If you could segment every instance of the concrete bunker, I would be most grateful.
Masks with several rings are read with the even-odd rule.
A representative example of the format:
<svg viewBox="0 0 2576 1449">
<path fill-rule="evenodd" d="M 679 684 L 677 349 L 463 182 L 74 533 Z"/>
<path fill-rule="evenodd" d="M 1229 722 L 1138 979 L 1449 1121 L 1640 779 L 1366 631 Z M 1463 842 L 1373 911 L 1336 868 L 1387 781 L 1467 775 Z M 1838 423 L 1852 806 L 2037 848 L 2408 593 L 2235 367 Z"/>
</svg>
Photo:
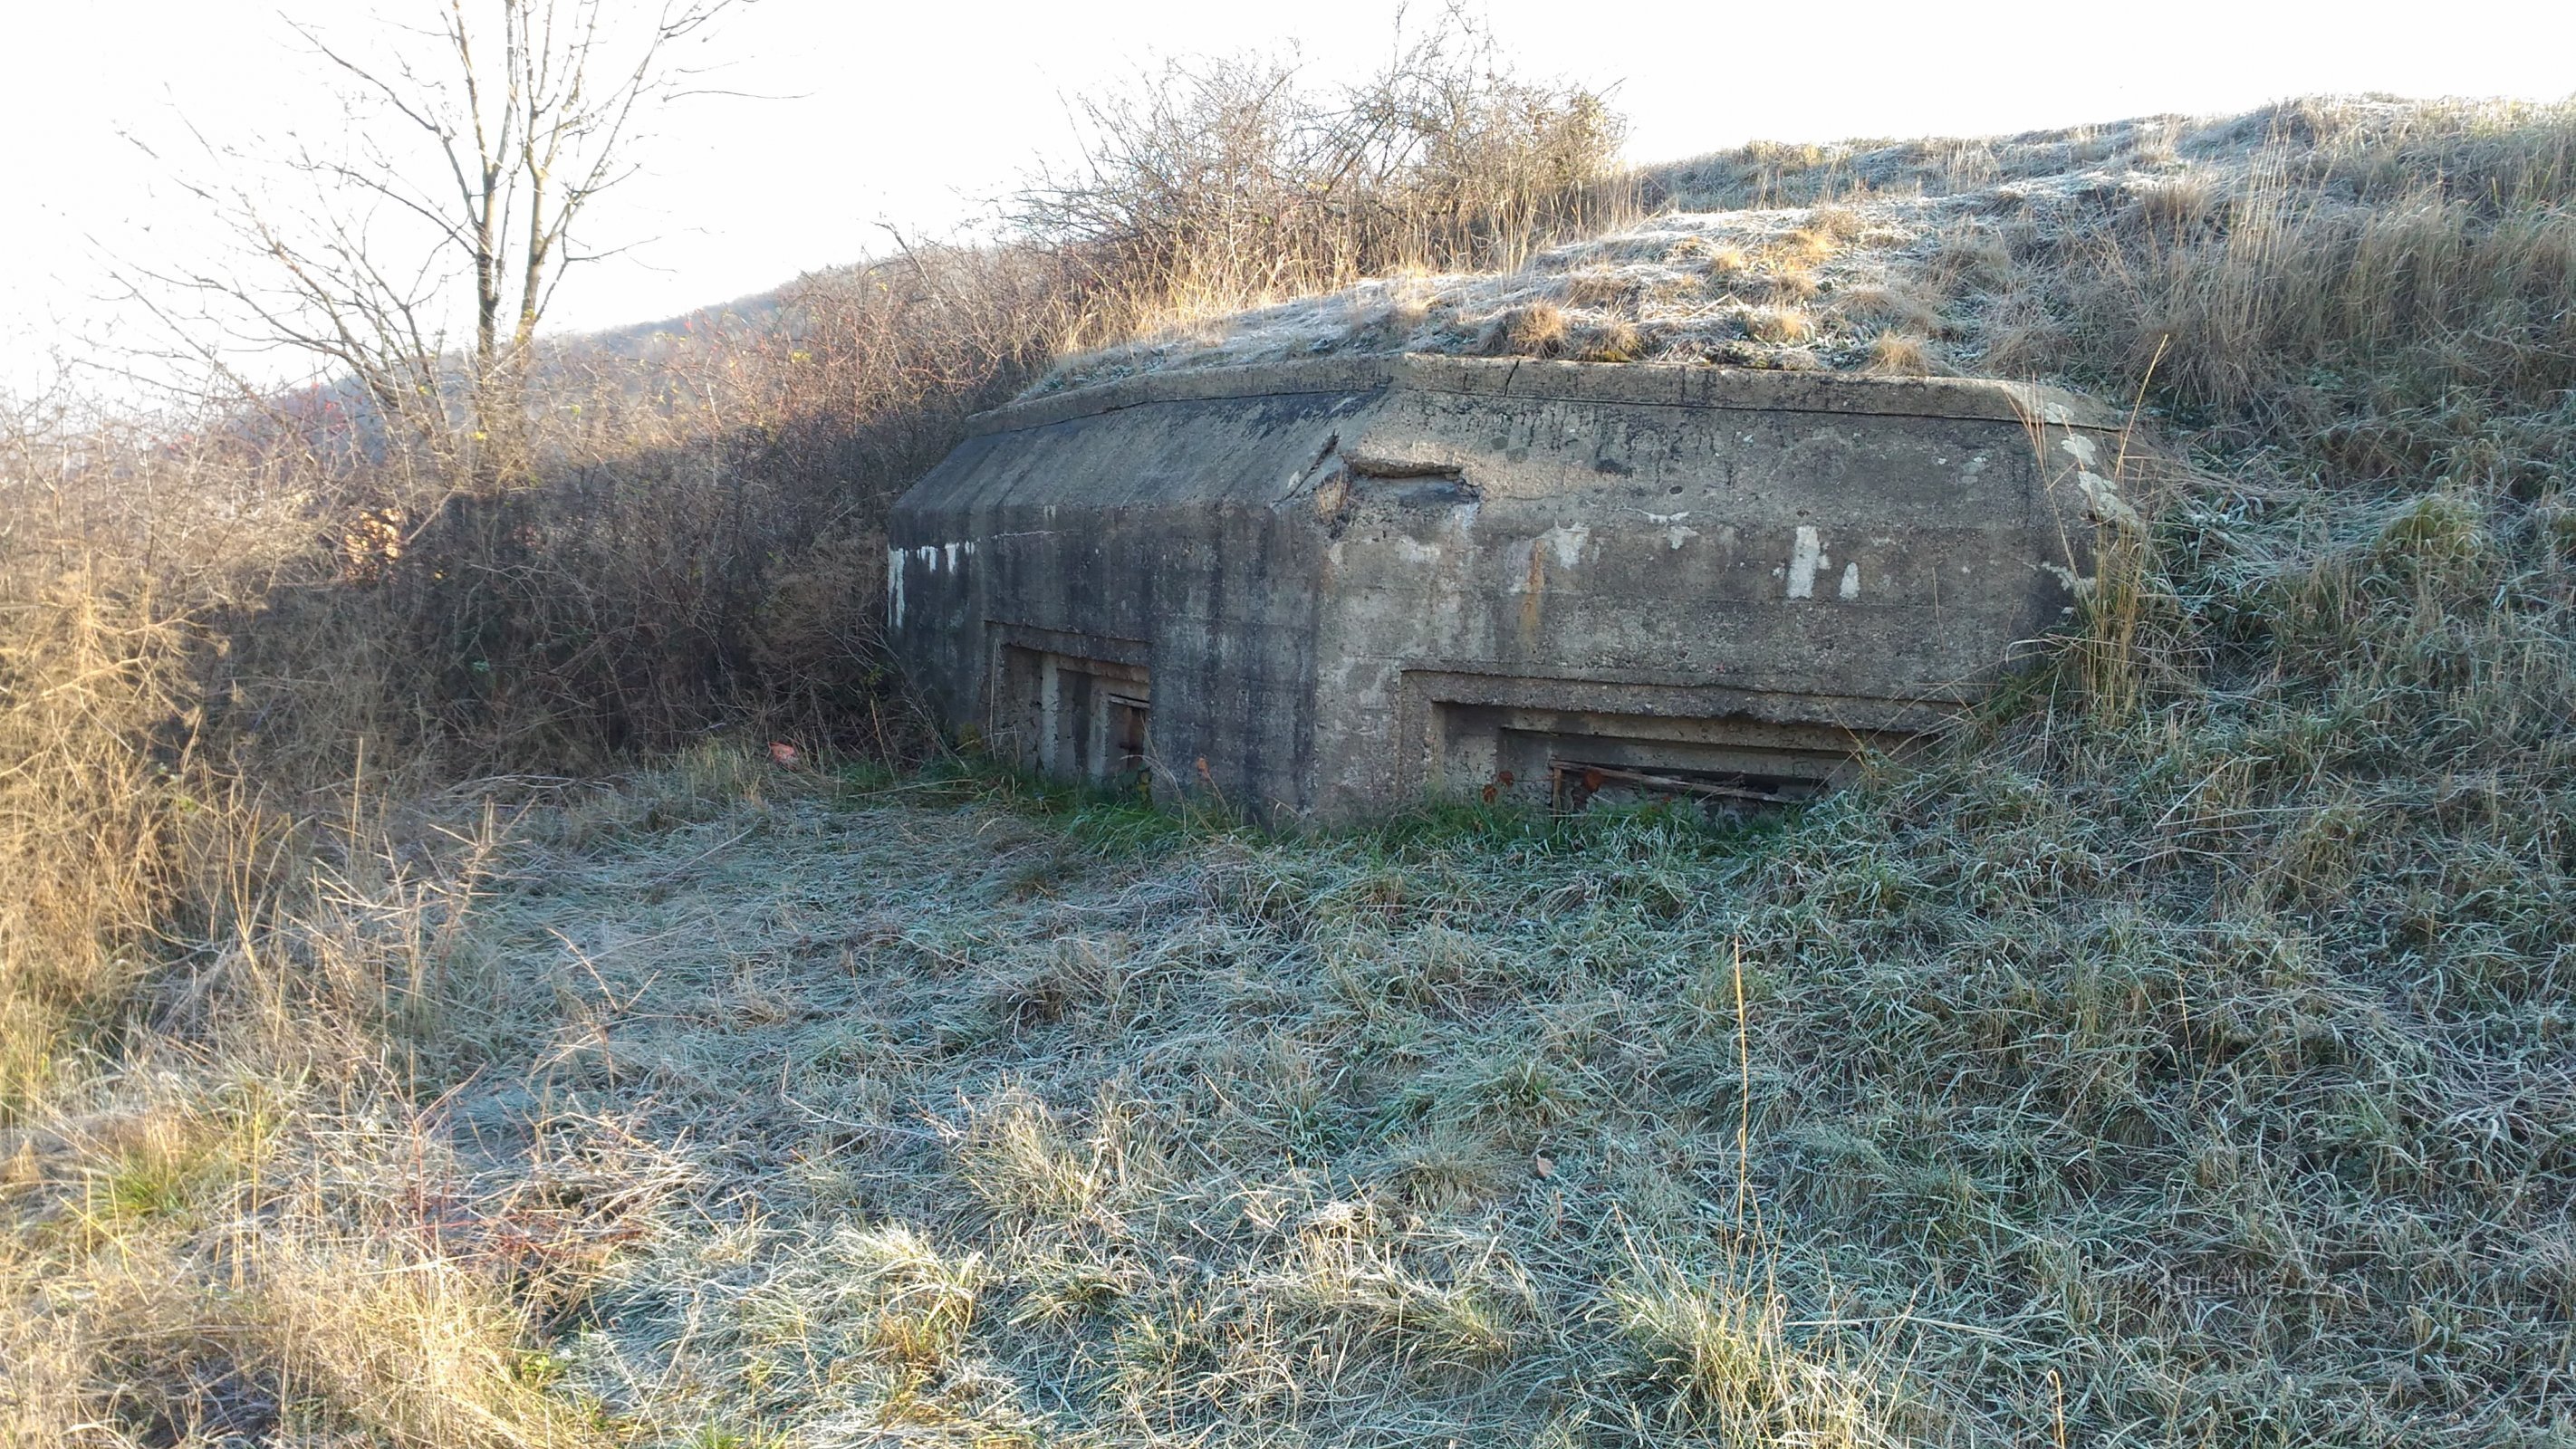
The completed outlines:
<svg viewBox="0 0 2576 1449">
<path fill-rule="evenodd" d="M 973 420 L 967 440 L 895 505 L 889 529 L 888 622 L 897 653 L 949 726 L 1047 774 L 1173 791 L 1207 790 L 1267 814 L 1346 815 L 1431 790 L 1577 805 L 1594 797 L 1675 796 L 1740 807 L 1804 800 L 1846 778 L 1862 750 L 1895 747 L 1967 703 L 2031 641 L 2065 625 L 2090 572 L 2096 526 L 2128 514 L 2115 489 L 2118 418 L 2073 395 L 2002 382 L 1445 358 L 1393 357 L 1151 374 L 1016 403 Z"/>
</svg>

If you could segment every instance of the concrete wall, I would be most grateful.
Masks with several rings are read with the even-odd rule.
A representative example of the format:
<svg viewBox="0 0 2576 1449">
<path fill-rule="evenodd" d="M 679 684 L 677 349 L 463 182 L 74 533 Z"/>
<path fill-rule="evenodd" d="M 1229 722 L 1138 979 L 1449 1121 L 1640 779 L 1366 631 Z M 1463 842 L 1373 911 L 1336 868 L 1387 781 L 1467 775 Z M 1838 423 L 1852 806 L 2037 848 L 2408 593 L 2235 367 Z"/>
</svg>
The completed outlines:
<svg viewBox="0 0 2576 1449">
<path fill-rule="evenodd" d="M 1033 695 L 1040 676 L 1150 693 L 1146 751 L 1158 789 L 1209 787 L 1254 808 L 1338 815 L 1430 788 L 1561 792 L 1567 760 L 1582 763 L 1592 789 L 1630 776 L 1759 795 L 1821 784 L 1848 750 L 1924 727 L 1972 696 L 2024 645 L 2066 620 L 2098 519 L 2114 512 L 2112 418 L 2070 396 L 1998 383 L 1493 360 L 1411 358 L 1307 363 L 1132 379 L 1003 408 L 896 505 L 890 532 L 889 617 L 898 651 L 945 718 L 1041 765 L 1112 774 L 1107 752 L 1044 747 L 1037 737 L 1073 739 L 1060 694 Z"/>
</svg>

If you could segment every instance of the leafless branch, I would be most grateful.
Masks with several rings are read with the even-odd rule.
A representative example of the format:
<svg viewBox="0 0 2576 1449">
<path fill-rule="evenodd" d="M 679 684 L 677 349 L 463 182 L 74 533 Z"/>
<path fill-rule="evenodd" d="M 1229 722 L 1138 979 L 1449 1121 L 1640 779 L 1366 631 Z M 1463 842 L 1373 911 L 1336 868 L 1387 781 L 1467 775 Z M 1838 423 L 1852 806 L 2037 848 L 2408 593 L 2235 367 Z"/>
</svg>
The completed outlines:
<svg viewBox="0 0 2576 1449">
<path fill-rule="evenodd" d="M 343 87 L 347 125 L 341 135 L 267 150 L 285 185 L 225 184 L 182 175 L 179 186 L 231 226 L 244 266 L 180 274 L 137 270 L 133 281 L 197 300 L 200 326 L 220 312 L 227 347 L 301 351 L 357 387 L 395 438 L 464 462 L 474 487 L 502 484 L 520 467 L 528 365 L 544 318 L 567 268 L 607 253 L 575 241 L 592 202 L 636 172 L 626 154 L 647 115 L 690 91 L 698 70 L 674 64 L 669 49 L 746 0 L 666 0 L 643 17 L 615 0 L 409 0 L 429 12 L 418 26 L 389 21 L 355 41 L 312 22 L 287 19 L 287 27 Z M 198 136 L 216 175 L 248 158 Z M 180 310 L 165 302 L 154 315 L 175 323 Z"/>
</svg>

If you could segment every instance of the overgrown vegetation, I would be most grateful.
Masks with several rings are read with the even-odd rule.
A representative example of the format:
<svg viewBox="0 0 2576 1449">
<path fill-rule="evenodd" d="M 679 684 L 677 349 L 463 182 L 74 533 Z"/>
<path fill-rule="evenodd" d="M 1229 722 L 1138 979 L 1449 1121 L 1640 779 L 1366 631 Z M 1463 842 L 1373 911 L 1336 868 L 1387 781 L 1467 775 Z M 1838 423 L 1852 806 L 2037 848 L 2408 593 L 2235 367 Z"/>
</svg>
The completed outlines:
<svg viewBox="0 0 2576 1449">
<path fill-rule="evenodd" d="M 1316 88 L 1293 60 L 1258 55 L 1170 63 L 1138 89 L 1079 103 L 1084 155 L 1069 174 L 1043 174 L 1016 199 L 1016 221 L 1036 243 L 1080 260 L 1094 297 L 1124 301 L 1101 307 L 1069 345 L 1088 337 L 1114 341 L 1140 329 L 1228 317 L 1258 302 L 1313 293 L 1398 270 L 1515 268 L 1537 244 L 1597 230 L 1635 210 L 1635 184 L 1613 165 L 1624 126 L 1599 93 L 1521 80 L 1485 38 L 1452 21 L 1417 39 L 1375 76 L 1328 91 Z"/>
<path fill-rule="evenodd" d="M 30 1443 L 738 1444 L 920 1442 L 2564 1444 L 2576 1323 L 2576 1084 L 2567 911 L 2576 852 L 2576 525 L 2570 525 L 2576 111 L 2313 101 L 2216 124 L 2164 120 L 2011 141 L 1750 149 L 1638 177 L 1639 223 L 1598 213 L 1608 124 L 1579 97 L 1498 85 L 1373 153 L 1331 127 L 1435 113 L 1437 70 L 1229 129 L 1177 121 L 1263 73 L 1214 67 L 1097 121 L 1129 157 L 1049 192 L 1025 246 L 915 252 L 799 285 L 771 319 L 709 319 L 630 350 L 563 348 L 541 368 L 534 485 L 406 494 L 305 402 L 145 428 L 15 404 L 0 493 L 0 1271 L 0 1436 Z M 2135 397 L 2195 470 L 2114 553 L 2088 618 L 2049 663 L 1934 751 L 1765 833 L 1730 835 L 1656 812 L 1555 822 L 1451 808 L 1356 833 L 1282 838 L 917 764 L 923 745 L 869 647 L 881 502 L 947 447 L 958 419 L 1084 346 L 1062 376 L 1321 343 L 1331 348 L 1452 347 L 1652 360 L 2004 371 Z M 1266 239 L 1207 207 L 1254 173 L 1326 199 Z M 703 739 L 724 725 L 868 759 L 838 776 Z M 1356 200 L 1299 179 L 1349 154 L 1380 156 Z M 1226 308 L 1333 286 L 1342 293 L 1215 323 Z"/>
</svg>

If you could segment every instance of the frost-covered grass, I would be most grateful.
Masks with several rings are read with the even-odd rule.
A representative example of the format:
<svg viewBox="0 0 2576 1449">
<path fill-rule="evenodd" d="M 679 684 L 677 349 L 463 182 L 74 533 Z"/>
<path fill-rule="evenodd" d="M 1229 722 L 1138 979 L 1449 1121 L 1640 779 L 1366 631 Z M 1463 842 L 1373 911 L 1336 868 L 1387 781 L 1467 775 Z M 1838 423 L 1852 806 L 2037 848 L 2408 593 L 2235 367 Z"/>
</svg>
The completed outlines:
<svg viewBox="0 0 2576 1449">
<path fill-rule="evenodd" d="M 1553 248 L 1513 273 L 1401 275 L 1227 315 L 1174 324 L 1113 347 L 1067 359 L 1038 386 L 1046 391 L 1145 370 L 1221 366 L 1342 354 L 1456 353 L 1540 356 L 1606 362 L 1710 363 L 1804 369 L 1868 366 L 1870 346 L 1882 332 L 1936 333 L 1939 318 L 1901 275 L 1928 250 L 1944 213 L 1963 210 L 1952 203 L 1885 203 L 1730 212 L 1671 212 L 1614 235 Z"/>
<path fill-rule="evenodd" d="M 648 784 L 557 820 L 520 869 L 546 886 L 494 899 L 485 922 L 532 1021 L 571 1000 L 538 1078 L 471 1109 L 505 1141 L 577 1100 L 703 1165 L 705 1192 L 657 1211 L 650 1236 L 592 1287 L 556 1350 L 573 1384 L 654 1437 L 850 1444 L 895 1431 L 931 1438 L 1407 1442 L 1468 1428 L 1504 1436 L 1822 1431 L 1829 1443 L 1881 1443 L 1901 1408 L 1887 1335 L 1788 1327 L 1848 1301 L 1800 1261 L 1782 1286 L 1738 1172 L 1734 1118 L 1705 1101 L 1634 1095 L 1665 1055 L 1731 1053 L 1727 955 L 1680 893 L 1721 882 L 1756 845 L 1660 821 L 1564 828 L 1502 816 L 1297 843 L 961 784 L 832 798 L 746 777 L 764 798 L 690 801 L 688 825 L 638 828 L 657 803 Z M 1635 882 L 1600 878 L 1600 849 L 1634 858 Z M 1683 1023 L 1653 1004 L 1687 989 L 1700 1004 Z"/>
<path fill-rule="evenodd" d="M 504 1331 L 495 1372 L 449 1375 L 505 1412 L 491 1441 L 769 1444 L 1414 1442 L 1808 1444 L 2038 1442 L 2547 1443 L 2566 1426 L 2554 1377 L 2570 1346 L 2576 1079 L 2566 1048 L 2570 664 L 2563 604 L 2510 623 L 2454 621 L 2445 651 L 2420 653 L 2422 596 L 2560 588 L 2570 565 L 2467 515 L 2412 508 L 2302 554 L 2303 521 L 2239 524 L 2230 586 L 2373 601 L 2341 626 L 2383 669 L 2323 694 L 2292 680 L 2118 706 L 2068 668 L 1973 723 L 1933 758 L 1763 830 L 1726 830 L 1656 812 L 1562 820 L 1452 807 L 1363 829 L 1288 838 L 975 776 L 826 778 L 718 750 L 522 813 L 448 954 L 443 1006 L 406 1034 L 416 1108 L 343 1178 L 349 1253 L 405 1251 Z M 110 1211 L 213 1263 L 260 1219 L 240 1166 L 163 1170 L 97 1195 L 98 1155 L 64 1154 L 21 1191 L 65 1224 Z M 318 1424 L 400 1425 L 401 1404 L 337 1403 L 279 1340 L 273 1305 L 222 1342 Z M 313 1170 L 291 1127 L 265 1150 L 277 1178 Z M 397 1325 L 442 1321 L 410 1304 L 370 1309 Z"/>
</svg>

